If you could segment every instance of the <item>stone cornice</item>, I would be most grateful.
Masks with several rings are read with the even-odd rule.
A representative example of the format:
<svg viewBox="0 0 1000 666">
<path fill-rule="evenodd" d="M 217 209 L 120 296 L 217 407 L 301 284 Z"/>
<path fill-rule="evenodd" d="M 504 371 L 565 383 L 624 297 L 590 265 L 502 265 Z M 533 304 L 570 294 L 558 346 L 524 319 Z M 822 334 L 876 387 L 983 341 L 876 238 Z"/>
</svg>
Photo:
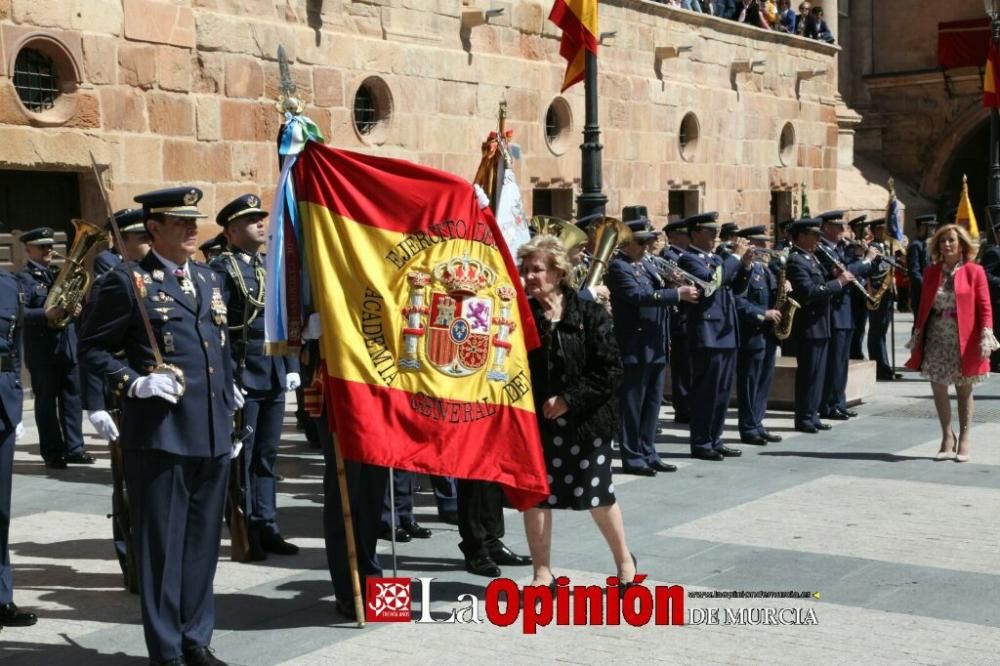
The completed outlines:
<svg viewBox="0 0 1000 666">
<path fill-rule="evenodd" d="M 781 32 L 768 30 L 711 15 L 673 7 L 649 0 L 601 0 L 601 4 L 620 7 L 686 24 L 697 27 L 704 27 L 726 34 L 743 36 L 760 41 L 786 45 L 834 57 L 842 50 L 840 46 Z"/>
</svg>

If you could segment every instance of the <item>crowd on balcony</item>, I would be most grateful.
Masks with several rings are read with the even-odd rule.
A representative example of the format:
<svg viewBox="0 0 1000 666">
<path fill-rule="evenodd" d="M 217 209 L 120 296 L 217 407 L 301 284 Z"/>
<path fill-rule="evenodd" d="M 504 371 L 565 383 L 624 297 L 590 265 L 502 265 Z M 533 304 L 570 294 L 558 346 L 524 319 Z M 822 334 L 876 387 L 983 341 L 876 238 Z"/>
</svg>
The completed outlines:
<svg viewBox="0 0 1000 666">
<path fill-rule="evenodd" d="M 804 37 L 832 43 L 836 40 L 824 18 L 823 8 L 819 6 L 812 6 L 807 0 L 798 5 L 798 11 L 792 9 L 790 0 L 722 0 L 656 0 L 663 4 L 712 15 L 753 25 L 764 29 L 799 35 Z"/>
</svg>

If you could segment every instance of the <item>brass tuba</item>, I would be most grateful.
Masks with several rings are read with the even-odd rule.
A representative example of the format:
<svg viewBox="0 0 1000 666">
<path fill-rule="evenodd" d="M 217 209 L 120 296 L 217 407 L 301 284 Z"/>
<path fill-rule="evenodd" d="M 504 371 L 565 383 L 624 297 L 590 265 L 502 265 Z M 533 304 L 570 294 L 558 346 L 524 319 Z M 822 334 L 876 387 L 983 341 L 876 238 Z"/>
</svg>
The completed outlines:
<svg viewBox="0 0 1000 666">
<path fill-rule="evenodd" d="M 104 239 L 104 231 L 98 227 L 82 220 L 71 220 L 75 230 L 74 241 L 44 303 L 44 309 L 60 307 L 65 308 L 65 313 L 59 318 L 49 323 L 52 328 L 64 329 L 74 319 L 73 311 L 77 305 L 81 305 L 92 283 L 91 275 L 83 264 L 84 259 L 96 243 Z"/>
<path fill-rule="evenodd" d="M 774 256 L 780 267 L 778 276 L 777 293 L 774 308 L 781 312 L 781 320 L 774 328 L 774 334 L 777 339 L 782 341 L 790 337 L 796 312 L 801 306 L 798 302 L 791 297 L 786 288 L 787 254 L 777 252 Z"/>
<path fill-rule="evenodd" d="M 619 219 L 611 217 L 604 217 L 593 225 L 594 241 L 594 249 L 589 272 L 580 288 L 591 288 L 599 284 L 602 280 L 611 256 L 618 247 L 631 239 L 632 232 L 627 225 Z"/>
</svg>

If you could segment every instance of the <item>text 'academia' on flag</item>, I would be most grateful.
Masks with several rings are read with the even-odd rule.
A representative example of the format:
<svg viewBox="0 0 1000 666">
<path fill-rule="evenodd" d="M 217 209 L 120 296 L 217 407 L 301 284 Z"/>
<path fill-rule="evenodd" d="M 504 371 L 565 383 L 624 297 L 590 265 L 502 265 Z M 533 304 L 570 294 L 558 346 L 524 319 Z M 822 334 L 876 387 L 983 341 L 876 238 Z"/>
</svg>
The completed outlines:
<svg viewBox="0 0 1000 666">
<path fill-rule="evenodd" d="M 555 0 L 548 19 L 554 23 L 563 31 L 560 44 L 560 55 L 567 60 L 568 64 L 562 87 L 563 92 L 584 78 L 586 70 L 586 51 L 597 54 L 598 40 L 598 0 Z"/>
<path fill-rule="evenodd" d="M 497 482 L 503 486 L 514 507 L 529 508 L 549 495 L 526 354 L 539 343 L 516 267 L 490 210 L 481 209 L 472 184 L 456 176 L 408 162 L 354 153 L 307 142 L 290 171 L 300 229 L 284 235 L 285 244 L 302 244 L 297 250 L 269 246 L 269 252 L 301 256 L 301 273 L 321 322 L 320 350 L 325 406 L 345 459 L 424 473 Z M 267 308 L 281 305 L 281 285 L 269 291 Z M 301 317 L 294 302 L 285 302 L 287 318 Z"/>
</svg>

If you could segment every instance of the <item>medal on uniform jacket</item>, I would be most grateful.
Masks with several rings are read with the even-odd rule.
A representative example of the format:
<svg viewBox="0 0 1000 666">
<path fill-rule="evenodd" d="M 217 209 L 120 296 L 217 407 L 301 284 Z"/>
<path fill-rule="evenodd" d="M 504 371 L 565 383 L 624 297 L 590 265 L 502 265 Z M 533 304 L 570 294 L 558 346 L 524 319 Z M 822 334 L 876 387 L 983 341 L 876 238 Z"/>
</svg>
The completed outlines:
<svg viewBox="0 0 1000 666">
<path fill-rule="evenodd" d="M 227 310 L 221 294 L 221 288 L 217 287 L 212 287 L 211 310 L 214 323 L 221 326 L 227 324 Z"/>
<path fill-rule="evenodd" d="M 146 283 L 143 275 L 137 272 L 133 272 L 133 277 L 136 288 L 141 298 L 145 298 L 147 295 Z"/>
<path fill-rule="evenodd" d="M 164 279 L 164 272 L 159 269 L 154 269 L 152 272 L 152 279 L 158 282 L 162 282 Z"/>
<path fill-rule="evenodd" d="M 174 342 L 174 338 L 172 332 L 166 330 L 163 335 L 164 347 L 164 351 L 167 353 L 176 353 L 176 348 Z"/>
</svg>

